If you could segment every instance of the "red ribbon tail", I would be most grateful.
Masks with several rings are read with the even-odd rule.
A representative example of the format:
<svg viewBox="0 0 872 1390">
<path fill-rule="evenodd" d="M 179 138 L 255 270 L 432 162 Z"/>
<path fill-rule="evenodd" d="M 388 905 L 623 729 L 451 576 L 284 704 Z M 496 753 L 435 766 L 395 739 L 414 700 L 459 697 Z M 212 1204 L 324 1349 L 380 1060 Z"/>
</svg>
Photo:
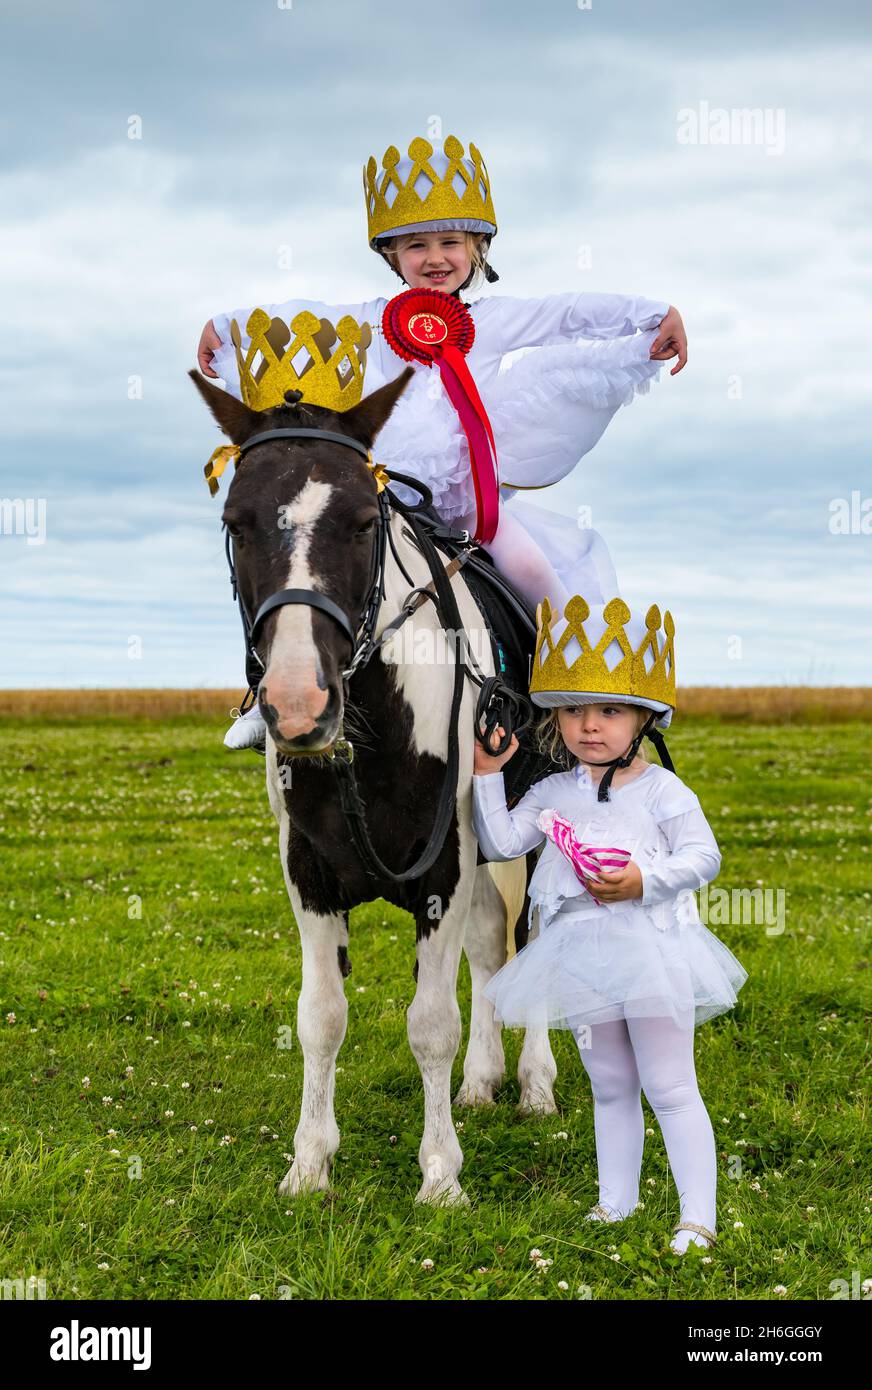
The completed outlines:
<svg viewBox="0 0 872 1390">
<path fill-rule="evenodd" d="M 493 539 L 497 529 L 499 517 L 499 483 L 497 454 L 491 425 L 484 406 L 462 354 L 451 345 L 437 349 L 434 353 L 446 391 L 457 411 L 469 445 L 471 469 L 476 500 L 476 527 L 473 539 L 480 543 L 486 543 Z"/>
</svg>

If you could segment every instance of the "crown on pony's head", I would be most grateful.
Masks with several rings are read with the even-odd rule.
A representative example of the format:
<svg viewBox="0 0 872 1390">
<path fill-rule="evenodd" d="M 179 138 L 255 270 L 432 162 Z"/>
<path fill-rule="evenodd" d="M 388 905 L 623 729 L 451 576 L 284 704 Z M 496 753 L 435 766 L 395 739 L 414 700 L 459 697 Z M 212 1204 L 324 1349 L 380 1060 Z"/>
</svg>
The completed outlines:
<svg viewBox="0 0 872 1390">
<path fill-rule="evenodd" d="M 468 157 L 462 143 L 453 135 L 444 138 L 440 150 L 421 136 L 410 141 L 407 158 L 392 144 L 383 155 L 381 172 L 374 156 L 370 156 L 363 173 L 370 245 L 374 246 L 379 237 L 395 234 L 397 229 L 441 221 L 470 222 L 470 229 L 496 234 L 497 227 L 486 166 L 479 150 L 470 142 Z"/>
<path fill-rule="evenodd" d="M 367 352 L 373 338 L 369 323 L 358 324 L 352 316 L 345 316 L 335 325 L 307 310 L 299 311 L 287 325 L 282 319 L 272 318 L 263 308 L 255 308 L 245 326 L 250 345 L 244 350 L 239 325 L 235 319 L 231 321 L 230 331 L 236 354 L 242 399 L 249 408 L 261 411 L 283 404 L 287 390 L 301 391 L 303 403 L 342 412 L 358 404 L 362 396 Z"/>
<path fill-rule="evenodd" d="M 529 694 L 544 697 L 533 702 L 545 705 L 561 702 L 559 697 L 570 693 L 611 695 L 676 708 L 676 688 L 674 647 L 675 628 L 671 613 L 652 605 L 647 610 L 643 625 L 621 598 L 615 598 L 593 613 L 583 596 L 573 596 L 565 605 L 566 627 L 556 642 L 552 636 L 552 608 L 546 596 L 537 608 L 537 639 Z"/>
</svg>

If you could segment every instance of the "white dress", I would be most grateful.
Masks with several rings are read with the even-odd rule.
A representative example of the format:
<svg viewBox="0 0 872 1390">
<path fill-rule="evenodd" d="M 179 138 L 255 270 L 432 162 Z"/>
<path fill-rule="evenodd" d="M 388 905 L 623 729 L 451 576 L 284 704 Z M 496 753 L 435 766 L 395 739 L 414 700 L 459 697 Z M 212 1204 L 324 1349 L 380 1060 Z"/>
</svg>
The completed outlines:
<svg viewBox="0 0 872 1390">
<path fill-rule="evenodd" d="M 538 912 L 539 932 L 484 988 L 502 1022 L 514 1027 L 535 1024 L 572 1028 L 624 1018 L 670 1016 L 680 1027 L 694 1026 L 732 1007 L 748 974 L 733 954 L 700 920 L 693 891 L 714 879 L 720 867 L 720 851 L 695 794 L 673 773 L 653 763 L 631 781 L 610 790 L 610 801 L 600 803 L 589 773 L 579 763 L 572 771 L 553 775 L 536 783 L 511 812 L 506 806 L 502 771 L 474 777 L 474 826 L 487 859 L 512 859 L 546 842 L 530 883 L 530 923 Z M 540 811 L 551 807 L 572 823 L 577 837 L 586 844 L 627 850 L 643 876 L 642 898 L 598 905 L 581 884 L 570 862 L 536 824 Z"/>
<path fill-rule="evenodd" d="M 649 349 L 669 304 L 635 297 L 590 293 L 563 293 L 532 300 L 492 295 L 469 304 L 476 332 L 467 362 L 492 424 L 499 459 L 501 501 L 544 551 L 569 594 L 582 593 L 591 602 L 605 602 L 619 592 L 612 563 L 603 539 L 593 528 L 580 528 L 576 517 L 552 511 L 528 499 L 517 499 L 517 489 L 542 489 L 566 476 L 599 439 L 618 408 L 648 389 L 661 364 L 649 360 Z M 448 524 L 468 524 L 476 508 L 466 437 L 436 369 L 414 362 L 415 373 L 377 439 L 373 455 L 384 466 L 411 474 L 431 488 L 435 509 Z M 334 323 L 347 314 L 373 328 L 373 342 L 367 354 L 364 395 L 397 378 L 406 365 L 392 350 L 380 332 L 386 298 L 363 303 L 334 305 L 302 299 L 259 307 L 287 322 L 303 308 Z M 237 319 L 244 349 L 248 344 L 245 326 L 255 305 L 212 317 L 221 344 L 211 363 L 232 394 L 240 398 L 237 362 L 230 336 L 230 320 Z M 402 502 L 415 504 L 419 496 L 401 485 L 391 485 Z M 518 349 L 537 348 L 501 370 L 504 358 Z"/>
</svg>

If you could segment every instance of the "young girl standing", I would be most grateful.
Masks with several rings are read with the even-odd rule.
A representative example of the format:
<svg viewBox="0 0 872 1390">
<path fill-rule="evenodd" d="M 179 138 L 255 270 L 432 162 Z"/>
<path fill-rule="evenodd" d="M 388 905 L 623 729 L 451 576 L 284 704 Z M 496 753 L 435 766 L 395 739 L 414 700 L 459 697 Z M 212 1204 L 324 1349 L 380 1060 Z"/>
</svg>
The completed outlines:
<svg viewBox="0 0 872 1390">
<path fill-rule="evenodd" d="M 604 599 L 618 587 L 608 550 L 596 530 L 580 527 L 578 520 L 514 498 L 518 490 L 540 490 L 567 475 L 598 440 L 618 408 L 646 389 L 664 359 L 679 357 L 674 373 L 686 362 L 686 339 L 679 314 L 664 301 L 593 293 L 563 293 L 537 299 L 479 298 L 466 305 L 475 323 L 475 339 L 466 361 L 491 421 L 500 467 L 500 505 L 498 530 L 485 546 L 495 562 L 534 607 L 543 592 L 559 607 L 575 591 Z M 486 167 L 478 150 L 450 136 L 440 143 L 415 138 L 404 157 L 393 145 L 386 151 L 380 170 L 372 157 L 364 170 L 369 243 L 409 288 L 433 288 L 457 299 L 479 279 L 498 280 L 486 257 L 497 228 Z M 457 414 L 433 369 L 418 361 L 413 378 L 378 437 L 378 462 L 418 477 L 432 490 L 434 509 L 446 523 L 473 532 L 475 500 L 466 439 Z M 380 328 L 387 298 L 337 306 L 300 298 L 264 307 L 271 317 L 287 323 L 304 308 L 334 325 L 346 315 L 369 327 L 375 337 L 366 359 L 364 395 L 396 378 L 406 365 L 385 340 Z M 230 393 L 240 396 L 237 350 L 247 351 L 250 307 L 216 315 L 205 325 L 198 350 L 199 365 L 208 376 L 223 378 Z M 246 746 L 262 736 L 261 721 L 256 705 L 228 734 L 229 746 Z M 519 348 L 539 347 L 500 374 L 503 358 Z M 416 503 L 418 496 L 400 485 L 392 485 L 402 502 Z"/>
<path fill-rule="evenodd" d="M 539 730 L 541 743 L 569 769 L 538 781 L 511 812 L 506 805 L 501 768 L 518 747 L 516 738 L 499 758 L 475 745 L 474 824 L 487 859 L 512 859 L 546 843 L 530 883 L 531 925 L 538 915 L 538 934 L 496 974 L 485 989 L 500 1020 L 513 1027 L 535 1023 L 572 1029 L 592 1088 L 600 1200 L 587 1219 L 612 1222 L 629 1217 L 638 1202 L 644 1131 L 641 1090 L 657 1115 L 680 1202 L 680 1218 L 670 1245 L 675 1252 L 715 1243 L 717 1170 L 713 1130 L 697 1084 L 693 1055 L 695 1026 L 731 1008 L 748 974 L 732 953 L 700 920 L 692 892 L 717 876 L 721 855 L 696 795 L 670 770 L 645 761 L 639 750 L 646 733 L 665 754 L 659 730 L 668 727 L 676 701 L 672 617 L 650 608 L 643 625 L 619 598 L 593 610 L 578 596 L 567 603 L 568 626 L 556 640 L 547 598 L 538 611 L 539 630 L 530 689 L 533 702 L 550 710 Z"/>
</svg>

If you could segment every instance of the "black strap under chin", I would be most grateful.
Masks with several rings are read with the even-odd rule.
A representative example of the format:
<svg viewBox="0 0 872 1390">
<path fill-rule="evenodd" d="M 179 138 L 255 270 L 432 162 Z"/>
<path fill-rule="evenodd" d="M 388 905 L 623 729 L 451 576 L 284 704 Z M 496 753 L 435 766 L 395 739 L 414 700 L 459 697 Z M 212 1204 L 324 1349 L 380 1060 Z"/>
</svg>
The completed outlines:
<svg viewBox="0 0 872 1390">
<path fill-rule="evenodd" d="M 653 712 L 632 743 L 626 755 L 606 762 L 591 764 L 608 769 L 600 780 L 597 798 L 598 802 L 604 802 L 608 800 L 612 780 L 617 769 L 628 767 L 636 757 L 643 740 L 646 736 L 652 741 L 663 765 L 667 770 L 674 772 L 674 765 L 665 743 L 662 733 L 653 726 L 660 715 Z"/>
</svg>

